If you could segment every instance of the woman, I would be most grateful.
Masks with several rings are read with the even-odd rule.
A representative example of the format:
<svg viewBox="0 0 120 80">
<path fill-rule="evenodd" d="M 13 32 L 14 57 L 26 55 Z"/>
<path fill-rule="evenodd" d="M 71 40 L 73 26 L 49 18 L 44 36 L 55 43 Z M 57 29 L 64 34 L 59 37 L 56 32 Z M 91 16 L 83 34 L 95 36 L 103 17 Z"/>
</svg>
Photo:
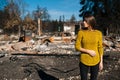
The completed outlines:
<svg viewBox="0 0 120 80">
<path fill-rule="evenodd" d="M 100 31 L 95 29 L 96 21 L 94 16 L 91 15 L 87 15 L 83 17 L 84 25 L 85 28 L 88 28 L 84 30 L 80 30 L 78 33 L 75 45 L 76 50 L 77 50 L 81 52 L 80 57 L 80 70 L 81 80 L 86 80 L 88 79 L 87 75 L 88 77 L 88 72 L 90 68 L 90 75 L 91 73 L 90 80 L 97 80 L 98 71 L 100 70 L 100 72 L 103 68 L 103 54 L 102 39 L 102 33 Z"/>
</svg>

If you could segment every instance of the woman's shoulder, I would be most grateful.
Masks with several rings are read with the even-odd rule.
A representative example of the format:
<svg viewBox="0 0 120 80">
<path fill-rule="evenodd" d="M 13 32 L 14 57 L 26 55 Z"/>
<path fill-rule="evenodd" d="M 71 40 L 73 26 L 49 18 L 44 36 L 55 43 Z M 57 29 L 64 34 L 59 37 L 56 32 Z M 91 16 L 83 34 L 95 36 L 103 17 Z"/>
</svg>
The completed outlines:
<svg viewBox="0 0 120 80">
<path fill-rule="evenodd" d="M 84 31 L 83 30 L 79 30 L 78 33 L 78 35 L 80 35 L 84 33 Z"/>
<path fill-rule="evenodd" d="M 101 34 L 103 33 L 99 30 L 94 30 L 97 32 L 95 33 Z"/>
<path fill-rule="evenodd" d="M 80 32 L 84 32 L 88 30 L 85 30 L 81 29 L 81 30 L 78 31 Z"/>
<path fill-rule="evenodd" d="M 89 30 L 79 30 L 78 33 L 90 32 L 89 31 Z M 99 30 L 95 30 L 92 32 L 95 32 L 101 34 L 103 33 Z"/>
<path fill-rule="evenodd" d="M 82 30 L 77 31 L 80 33 L 84 31 Z"/>
<path fill-rule="evenodd" d="M 96 32 L 101 33 L 103 33 L 99 30 L 95 30 Z"/>
</svg>

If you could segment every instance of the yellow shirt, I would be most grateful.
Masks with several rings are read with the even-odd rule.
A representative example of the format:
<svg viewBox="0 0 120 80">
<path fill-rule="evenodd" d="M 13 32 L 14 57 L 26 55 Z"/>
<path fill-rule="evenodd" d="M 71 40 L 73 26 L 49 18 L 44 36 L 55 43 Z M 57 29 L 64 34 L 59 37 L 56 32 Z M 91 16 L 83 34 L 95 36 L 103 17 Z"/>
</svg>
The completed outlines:
<svg viewBox="0 0 120 80">
<path fill-rule="evenodd" d="M 102 33 L 98 30 L 91 31 L 89 30 L 80 30 L 78 33 L 75 45 L 76 50 L 80 51 L 80 48 L 89 49 L 90 50 L 94 50 L 96 52 L 96 56 L 93 57 L 91 56 L 87 53 L 81 52 L 80 59 L 80 61 L 84 64 L 89 66 L 93 66 L 99 63 L 100 61 L 101 55 L 103 55 L 103 51 L 102 40 Z"/>
</svg>

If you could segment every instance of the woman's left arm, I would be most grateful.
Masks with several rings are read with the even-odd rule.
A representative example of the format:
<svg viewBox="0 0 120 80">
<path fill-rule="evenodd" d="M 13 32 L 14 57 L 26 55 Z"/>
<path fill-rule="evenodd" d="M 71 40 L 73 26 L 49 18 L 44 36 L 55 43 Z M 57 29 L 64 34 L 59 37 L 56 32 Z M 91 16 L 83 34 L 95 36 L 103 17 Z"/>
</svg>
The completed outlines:
<svg viewBox="0 0 120 80">
<path fill-rule="evenodd" d="M 103 56 L 101 54 L 101 58 L 99 66 L 99 71 L 103 70 Z"/>
<path fill-rule="evenodd" d="M 103 43 L 102 39 L 103 41 L 102 36 L 102 32 L 100 32 L 98 45 L 98 50 L 100 57 L 100 61 L 99 68 L 100 72 L 103 68 L 103 46 L 102 43 Z"/>
</svg>

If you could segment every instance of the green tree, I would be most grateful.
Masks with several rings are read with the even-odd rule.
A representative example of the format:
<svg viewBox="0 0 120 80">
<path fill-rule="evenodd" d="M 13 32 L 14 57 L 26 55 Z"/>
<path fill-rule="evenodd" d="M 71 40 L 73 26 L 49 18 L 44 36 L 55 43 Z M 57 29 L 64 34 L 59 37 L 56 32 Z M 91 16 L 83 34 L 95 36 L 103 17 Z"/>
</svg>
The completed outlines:
<svg viewBox="0 0 120 80">
<path fill-rule="evenodd" d="M 120 7 L 119 2 L 120 4 L 120 0 L 80 0 L 80 5 L 82 5 L 82 8 L 80 10 L 80 17 L 81 17 L 87 13 L 93 14 L 95 16 L 99 26 L 98 28 L 101 29 L 105 34 L 105 32 L 108 27 L 109 29 L 111 25 L 114 24 L 120 25 L 119 21 L 120 19 L 120 9 L 119 9 Z M 112 32 L 118 32 L 119 34 L 120 30 L 119 27 L 120 29 L 120 27 L 117 26 L 115 27 L 116 26 L 112 27 L 117 29 L 118 30 Z"/>
<path fill-rule="evenodd" d="M 82 5 L 82 8 L 80 10 L 80 15 L 81 17 L 87 13 L 93 14 L 94 16 L 99 15 L 102 13 L 105 13 L 103 2 L 102 0 L 80 0 L 80 5 Z"/>
<path fill-rule="evenodd" d="M 72 23 L 75 23 L 76 22 L 76 18 L 75 18 L 74 14 L 73 14 L 70 19 L 71 24 Z"/>
</svg>

